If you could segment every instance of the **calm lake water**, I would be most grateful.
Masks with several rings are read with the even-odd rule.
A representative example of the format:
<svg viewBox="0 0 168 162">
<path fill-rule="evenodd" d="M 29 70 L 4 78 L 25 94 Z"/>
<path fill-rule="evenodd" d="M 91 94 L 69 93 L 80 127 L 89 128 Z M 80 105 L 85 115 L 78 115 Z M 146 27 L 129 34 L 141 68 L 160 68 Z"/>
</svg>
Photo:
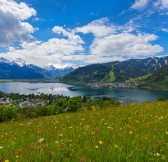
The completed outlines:
<svg viewBox="0 0 168 162">
<path fill-rule="evenodd" d="M 11 93 L 30 94 L 32 93 L 37 94 L 41 93 L 50 94 L 57 94 L 74 97 L 75 96 L 90 96 L 96 98 L 102 97 L 106 96 L 109 97 L 123 101 L 129 99 L 130 99 L 135 102 L 143 102 L 148 100 L 152 101 L 156 100 L 158 96 L 163 96 L 167 98 L 168 100 L 168 91 L 153 90 L 143 89 L 132 89 L 128 88 L 120 89 L 108 89 L 102 88 L 102 89 L 86 87 L 84 86 L 66 84 L 58 83 L 38 83 L 18 82 L 8 82 L 4 83 L 0 83 L 0 91 L 2 91 L 6 93 Z"/>
</svg>

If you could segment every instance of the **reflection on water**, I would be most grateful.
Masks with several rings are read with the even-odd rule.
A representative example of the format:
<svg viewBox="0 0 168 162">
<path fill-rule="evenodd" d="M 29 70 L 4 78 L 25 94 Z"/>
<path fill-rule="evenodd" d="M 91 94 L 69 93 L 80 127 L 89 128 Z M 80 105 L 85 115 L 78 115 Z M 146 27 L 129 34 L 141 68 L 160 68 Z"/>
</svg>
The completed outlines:
<svg viewBox="0 0 168 162">
<path fill-rule="evenodd" d="M 6 93 L 11 93 L 30 94 L 32 93 L 37 94 L 41 93 L 50 94 L 58 94 L 68 96 L 90 96 L 96 98 L 105 97 L 110 97 L 116 99 L 122 100 L 130 99 L 137 102 L 143 102 L 147 100 L 153 101 L 157 99 L 158 96 L 164 96 L 168 99 L 168 91 L 153 90 L 143 89 L 132 89 L 128 88 L 120 89 L 108 89 L 102 88 L 102 89 L 86 87 L 86 86 L 73 85 L 58 83 L 38 83 L 18 82 L 11 82 L 9 83 L 0 83 L 0 91 L 2 91 Z"/>
</svg>

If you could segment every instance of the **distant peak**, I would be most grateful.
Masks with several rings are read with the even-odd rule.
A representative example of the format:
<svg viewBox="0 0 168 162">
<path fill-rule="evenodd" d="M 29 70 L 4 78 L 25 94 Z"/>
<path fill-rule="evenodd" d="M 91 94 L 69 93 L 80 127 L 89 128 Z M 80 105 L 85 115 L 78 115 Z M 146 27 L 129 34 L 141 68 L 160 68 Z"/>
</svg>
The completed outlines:
<svg viewBox="0 0 168 162">
<path fill-rule="evenodd" d="M 52 65 L 49 65 L 43 69 L 48 70 L 55 70 L 56 68 L 56 67 Z"/>
<path fill-rule="evenodd" d="M 62 66 L 58 66 L 50 64 L 46 67 L 44 68 L 47 70 L 53 70 L 57 69 L 61 70 L 68 69 L 76 69 L 80 66 L 76 65 L 72 65 Z"/>
<path fill-rule="evenodd" d="M 30 64 L 27 63 L 27 62 L 20 58 L 18 58 L 14 60 L 13 59 L 12 63 L 16 64 L 22 67 Z"/>
</svg>

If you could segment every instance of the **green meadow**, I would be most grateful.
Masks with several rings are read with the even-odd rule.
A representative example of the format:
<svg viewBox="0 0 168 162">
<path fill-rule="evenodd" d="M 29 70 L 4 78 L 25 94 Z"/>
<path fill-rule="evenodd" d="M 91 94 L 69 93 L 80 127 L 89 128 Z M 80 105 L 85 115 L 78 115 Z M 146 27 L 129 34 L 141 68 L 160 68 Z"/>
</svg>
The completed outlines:
<svg viewBox="0 0 168 162">
<path fill-rule="evenodd" d="M 123 106 L 116 108 L 95 109 L 91 111 L 86 109 L 82 109 L 74 113 L 67 113 L 51 116 L 13 121 L 0 123 L 0 162 L 57 162 L 126 162 L 136 162 L 151 161 L 158 162 L 163 161 L 168 162 L 168 102 L 156 102 L 154 103 L 147 103 L 127 106 Z"/>
</svg>

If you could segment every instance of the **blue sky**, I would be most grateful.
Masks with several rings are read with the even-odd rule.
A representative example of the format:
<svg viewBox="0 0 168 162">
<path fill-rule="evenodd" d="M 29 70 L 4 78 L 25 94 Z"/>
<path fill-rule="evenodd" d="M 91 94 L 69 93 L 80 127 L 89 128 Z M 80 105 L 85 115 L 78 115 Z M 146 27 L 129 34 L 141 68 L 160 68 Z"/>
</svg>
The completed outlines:
<svg viewBox="0 0 168 162">
<path fill-rule="evenodd" d="M 79 65 L 81 66 L 94 63 L 100 63 L 133 58 L 144 58 L 154 56 L 163 56 L 168 54 L 168 0 L 86 0 L 39 0 L 0 0 L 0 57 L 4 57 L 8 59 L 12 59 L 21 58 L 29 63 L 32 63 L 42 67 L 52 64 L 58 67 L 62 67 L 70 65 Z"/>
</svg>

